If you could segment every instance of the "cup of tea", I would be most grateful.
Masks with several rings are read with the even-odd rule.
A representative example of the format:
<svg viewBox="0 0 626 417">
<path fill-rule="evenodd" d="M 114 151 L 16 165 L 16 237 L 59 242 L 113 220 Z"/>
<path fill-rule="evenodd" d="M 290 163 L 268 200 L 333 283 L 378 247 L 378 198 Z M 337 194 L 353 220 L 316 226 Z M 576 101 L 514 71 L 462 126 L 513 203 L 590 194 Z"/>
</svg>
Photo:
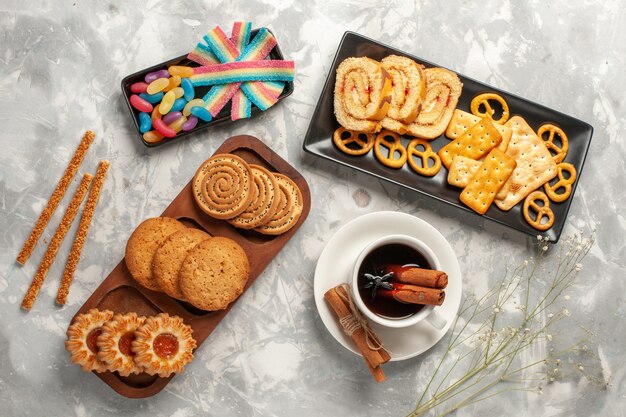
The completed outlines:
<svg viewBox="0 0 626 417">
<path fill-rule="evenodd" d="M 441 265 L 435 253 L 423 242 L 411 236 L 398 234 L 385 236 L 370 243 L 357 257 L 352 274 L 351 283 L 352 297 L 358 309 L 370 320 L 383 326 L 394 328 L 413 326 L 424 319 L 435 328 L 442 329 L 448 322 L 435 310 L 435 306 L 410 302 L 399 301 L 395 296 L 403 285 L 394 283 L 393 273 L 387 273 L 392 266 L 397 269 L 416 268 L 441 271 Z M 437 294 L 446 297 L 442 290 L 428 289 L 428 295 Z M 414 285 L 404 287 L 414 289 Z"/>
</svg>

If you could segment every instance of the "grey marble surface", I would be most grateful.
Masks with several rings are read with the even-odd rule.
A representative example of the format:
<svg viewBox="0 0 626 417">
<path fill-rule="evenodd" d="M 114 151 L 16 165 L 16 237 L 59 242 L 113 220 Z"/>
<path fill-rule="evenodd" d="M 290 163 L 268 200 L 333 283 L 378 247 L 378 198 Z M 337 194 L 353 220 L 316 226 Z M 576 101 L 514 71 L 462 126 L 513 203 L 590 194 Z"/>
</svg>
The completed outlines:
<svg viewBox="0 0 626 417">
<path fill-rule="evenodd" d="M 587 121 L 596 129 L 564 233 L 596 229 L 596 243 L 584 264 L 584 274 L 570 293 L 571 323 L 561 330 L 568 332 L 583 325 L 596 335 L 592 346 L 608 389 L 598 389 L 579 375 L 547 386 L 542 394 L 503 394 L 499 399 L 464 409 L 459 415 L 497 416 L 505 414 L 559 416 L 625 416 L 626 403 L 626 301 L 626 230 L 624 182 L 626 178 L 625 109 L 626 4 L 622 1 L 481 2 L 451 1 L 262 1 L 148 2 L 25 1 L 3 0 L 0 4 L 0 378 L 0 416 L 65 415 L 236 416 L 404 415 L 412 411 L 417 394 L 443 350 L 439 345 L 420 357 L 387 365 L 388 382 L 376 386 L 360 359 L 345 350 L 328 334 L 318 316 L 313 299 L 313 273 L 318 255 L 336 230 L 353 217 L 379 210 L 395 210 L 417 215 L 437 227 L 452 245 L 460 261 L 466 291 L 480 293 L 494 283 L 506 257 L 521 259 L 530 255 L 531 239 L 484 220 L 467 220 L 456 209 L 303 153 L 302 141 L 342 33 L 350 29 L 474 78 Z M 95 377 L 72 365 L 62 345 L 69 319 L 123 256 L 125 242 L 134 226 L 147 217 L 158 215 L 208 156 L 229 136 L 246 133 L 259 137 L 303 173 L 310 184 L 313 204 L 308 220 L 198 351 L 194 362 L 156 397 L 134 401 L 121 397 Z M 295 94 L 260 117 L 212 128 L 171 145 L 149 150 L 138 141 L 120 93 L 119 82 L 125 75 L 186 52 L 213 24 L 225 27 L 242 18 L 273 29 L 285 55 L 297 63 Z M 58 308 L 53 300 L 72 239 L 65 240 L 32 312 L 26 314 L 18 307 L 46 247 L 40 243 L 26 266 L 20 268 L 13 261 L 85 129 L 93 129 L 98 135 L 80 170 L 94 173 L 98 160 L 108 158 L 112 165 L 66 307 Z M 58 209 L 42 239 L 49 241 L 63 211 Z M 71 191 L 60 205 L 66 207 Z"/>
</svg>

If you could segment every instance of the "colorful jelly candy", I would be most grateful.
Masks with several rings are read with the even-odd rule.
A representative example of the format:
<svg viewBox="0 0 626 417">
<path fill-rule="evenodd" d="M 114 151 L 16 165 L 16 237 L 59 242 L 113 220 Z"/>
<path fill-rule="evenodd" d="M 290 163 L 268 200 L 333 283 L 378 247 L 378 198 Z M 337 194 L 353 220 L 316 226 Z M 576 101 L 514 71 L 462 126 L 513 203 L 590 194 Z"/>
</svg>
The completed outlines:
<svg viewBox="0 0 626 417">
<path fill-rule="evenodd" d="M 192 107 L 191 110 L 191 114 L 206 122 L 210 122 L 213 118 L 211 114 L 206 108 L 197 106 L 199 107 Z"/>
<path fill-rule="evenodd" d="M 206 106 L 204 100 L 200 99 L 193 99 L 188 102 L 185 106 L 182 112 L 184 116 L 188 117 L 191 113 L 191 108 L 197 106 L 202 107 Z"/>
<path fill-rule="evenodd" d="M 142 113 L 139 113 L 139 129 L 141 133 L 144 133 L 148 131 L 152 128 L 152 122 L 151 118 L 149 114 L 144 112 L 140 112 Z"/>
<path fill-rule="evenodd" d="M 161 70 L 149 73 L 145 76 L 144 81 L 149 84 L 153 82 L 155 80 L 161 78 L 169 78 L 170 75 L 169 72 L 165 69 Z"/>
<path fill-rule="evenodd" d="M 129 100 L 131 104 L 133 107 L 141 112 L 151 112 L 153 109 L 153 105 L 148 102 L 137 95 L 133 94 L 130 98 Z"/>
<path fill-rule="evenodd" d="M 143 93 L 139 94 L 140 97 L 145 100 L 152 104 L 156 104 L 160 102 L 162 99 L 164 94 L 163 92 L 159 92 L 154 94 Z"/>
<path fill-rule="evenodd" d="M 147 93 L 150 94 L 155 94 L 164 90 L 169 84 L 169 79 L 167 78 L 159 78 L 150 83 L 147 89 Z"/>
<path fill-rule="evenodd" d="M 193 70 L 191 67 L 185 66 L 170 66 L 169 68 L 168 66 L 168 71 L 171 76 L 179 76 L 182 78 L 187 78 L 193 75 Z"/>
<path fill-rule="evenodd" d="M 166 92 L 178 87 L 181 83 L 181 77 L 177 75 L 168 79 L 168 84 L 164 89 L 163 91 Z"/>
<path fill-rule="evenodd" d="M 175 100 L 170 111 L 182 111 L 187 103 L 187 101 L 183 98 L 179 98 Z"/>
<path fill-rule="evenodd" d="M 146 93 L 148 85 L 147 83 L 143 82 L 137 82 L 133 84 L 130 87 L 131 92 L 138 94 L 141 93 Z"/>
<path fill-rule="evenodd" d="M 177 133 L 181 131 L 182 129 L 183 124 L 187 121 L 187 118 L 181 114 L 181 117 L 177 118 L 175 121 L 167 126 L 173 130 Z"/>
<path fill-rule="evenodd" d="M 176 136 L 176 131 L 171 128 L 161 119 L 154 119 L 153 122 L 154 127 L 156 131 L 165 137 L 170 138 Z"/>
<path fill-rule="evenodd" d="M 171 91 L 172 91 L 177 99 L 183 97 L 184 93 L 184 90 L 180 87 L 176 87 L 170 90 Z"/>
<path fill-rule="evenodd" d="M 145 132 L 142 137 L 143 137 L 144 141 L 148 142 L 149 143 L 155 143 L 160 142 L 163 138 L 164 136 L 155 130 L 150 130 L 152 131 Z"/>
<path fill-rule="evenodd" d="M 162 119 L 165 124 L 169 125 L 175 121 L 183 116 L 181 112 L 175 111 L 170 111 L 170 112 L 165 115 L 164 115 Z"/>
<path fill-rule="evenodd" d="M 181 81 L 181 86 L 184 91 L 184 97 L 187 101 L 191 101 L 195 96 L 195 90 L 192 83 L 191 82 L 188 78 L 183 78 Z M 191 75 L 193 75 L 193 71 L 190 67 L 189 69 L 191 70 Z"/>
<path fill-rule="evenodd" d="M 158 108 L 159 109 L 159 113 L 163 115 L 169 112 L 171 109 L 174 103 L 175 99 L 175 95 L 173 91 L 168 91 L 164 96 Z"/>
<path fill-rule="evenodd" d="M 155 106 L 151 114 L 151 120 L 154 120 L 156 118 L 162 118 L 162 116 L 159 112 L 158 107 L 160 106 Z"/>
<path fill-rule="evenodd" d="M 198 120 L 197 116 L 191 115 L 187 118 L 186 122 L 183 123 L 181 127 L 183 131 L 189 131 L 193 129 L 197 126 Z"/>
</svg>

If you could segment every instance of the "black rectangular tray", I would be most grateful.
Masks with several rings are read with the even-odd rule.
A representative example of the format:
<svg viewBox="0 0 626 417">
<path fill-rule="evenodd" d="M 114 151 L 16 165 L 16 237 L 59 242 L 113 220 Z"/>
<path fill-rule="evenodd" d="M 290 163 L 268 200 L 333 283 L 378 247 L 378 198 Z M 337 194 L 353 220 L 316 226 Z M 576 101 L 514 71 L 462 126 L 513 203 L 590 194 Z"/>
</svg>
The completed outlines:
<svg viewBox="0 0 626 417">
<path fill-rule="evenodd" d="M 232 122 L 230 115 L 231 106 L 228 104 L 221 110 L 215 118 L 209 122 L 205 122 L 200 120 L 195 128 L 186 132 L 181 131 L 172 139 L 165 138 L 161 142 L 151 143 L 145 141 L 142 134 L 139 129 L 139 111 L 134 108 L 130 103 L 130 96 L 135 94 L 131 92 L 130 87 L 133 83 L 144 81 L 145 74 L 177 65 L 195 67 L 201 66 L 196 63 L 188 59 L 187 55 L 183 55 L 136 72 L 123 78 L 121 82 L 122 93 L 129 110 L 139 138 L 145 146 L 154 147 L 169 143 L 205 128 L 226 122 Z M 279 97 L 279 102 L 293 93 L 294 89 L 294 82 L 285 82 L 285 87 Z M 269 59 L 276 60 L 285 60 L 278 43 L 272 50 L 268 56 Z M 202 98 L 209 90 L 212 86 L 195 87 L 196 94 L 196 98 Z M 253 116 L 262 111 L 252 103 L 251 114 Z M 260 29 L 251 30 L 251 40 L 257 34 Z M 196 46 L 194 45 L 190 47 L 190 51 Z M 271 33 L 269 29 L 265 28 Z"/>
<path fill-rule="evenodd" d="M 535 229 L 526 222 L 523 216 L 520 203 L 508 211 L 502 211 L 493 204 L 483 217 L 463 205 L 459 199 L 461 189 L 447 184 L 447 170 L 443 168 L 435 177 L 427 177 L 416 174 L 407 164 L 400 169 L 389 168 L 377 161 L 372 151 L 363 156 L 352 156 L 344 153 L 335 146 L 332 139 L 333 133 L 339 126 L 333 112 L 333 93 L 337 67 L 345 58 L 366 56 L 378 61 L 390 54 L 406 56 L 427 67 L 440 67 L 432 63 L 353 32 L 346 32 L 342 38 L 312 118 L 303 143 L 304 150 L 310 153 L 402 186 L 451 205 L 460 209 L 459 214 L 464 216 L 468 212 L 533 236 L 540 234 L 552 242 L 557 242 L 562 232 L 566 219 L 580 176 L 593 133 L 593 127 L 585 122 L 457 73 L 463 84 L 463 91 L 456 108 L 469 112 L 471 99 L 482 92 L 494 92 L 502 96 L 508 103 L 512 115 L 521 115 L 535 130 L 543 123 L 550 122 L 562 128 L 568 136 L 570 148 L 564 161 L 571 163 L 576 168 L 577 178 L 573 185 L 570 197 L 562 203 L 550 203 L 555 216 L 554 225 L 546 231 L 542 232 Z M 451 141 L 442 135 L 430 142 L 435 152 Z M 402 137 L 403 144 L 407 146 L 410 137 Z"/>
</svg>

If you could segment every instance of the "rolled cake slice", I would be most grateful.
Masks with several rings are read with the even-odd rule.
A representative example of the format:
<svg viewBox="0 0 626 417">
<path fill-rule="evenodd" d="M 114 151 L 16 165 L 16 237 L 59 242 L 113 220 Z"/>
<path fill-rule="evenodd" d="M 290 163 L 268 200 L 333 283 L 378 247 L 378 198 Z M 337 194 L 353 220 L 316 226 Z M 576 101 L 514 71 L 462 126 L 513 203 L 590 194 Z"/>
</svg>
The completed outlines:
<svg viewBox="0 0 626 417">
<path fill-rule="evenodd" d="M 392 86 L 391 103 L 387 115 L 381 122 L 382 126 L 387 129 L 403 135 L 406 131 L 406 124 L 414 121 L 421 109 L 421 105 L 426 96 L 426 80 L 423 67 L 412 60 L 401 56 L 391 55 L 384 58 L 381 62 L 383 66 L 392 78 Z"/>
<path fill-rule="evenodd" d="M 386 116 L 391 102 L 391 92 L 392 84 L 390 76 L 380 63 L 366 57 L 350 57 L 341 62 L 336 71 L 336 80 L 334 94 L 334 111 L 338 122 L 346 129 L 356 131 L 369 133 L 380 131 L 381 127 L 380 121 Z"/>
<path fill-rule="evenodd" d="M 421 110 L 414 122 L 407 125 L 407 134 L 413 136 L 425 139 L 433 139 L 441 135 L 446 130 L 457 104 L 462 91 L 462 83 L 456 74 L 448 70 L 441 68 L 429 68 L 424 71 L 426 76 L 427 88 L 426 97 Z"/>
</svg>

